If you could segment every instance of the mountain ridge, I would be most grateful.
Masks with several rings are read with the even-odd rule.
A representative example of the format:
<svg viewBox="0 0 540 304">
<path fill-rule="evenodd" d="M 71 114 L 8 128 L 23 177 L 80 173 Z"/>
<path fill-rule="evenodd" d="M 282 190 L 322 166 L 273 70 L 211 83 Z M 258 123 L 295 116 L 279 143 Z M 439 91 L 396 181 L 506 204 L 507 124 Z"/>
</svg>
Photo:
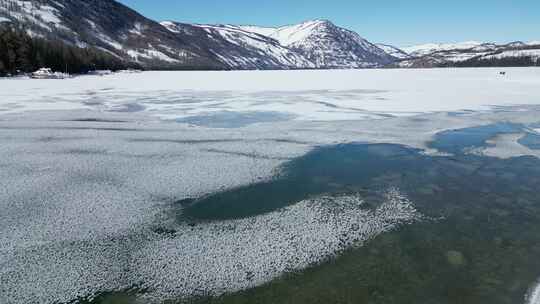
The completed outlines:
<svg viewBox="0 0 540 304">
<path fill-rule="evenodd" d="M 169 32 L 158 23 L 146 17 L 114 0 L 67 0 L 63 1 L 47 0 L 0 0 L 0 18 L 8 19 L 12 23 L 24 28 L 32 36 L 60 40 L 68 44 L 83 48 L 90 45 L 109 53 L 124 60 L 138 63 L 149 69 L 222 69 L 226 68 L 219 60 L 192 41 L 181 35 L 175 35 Z"/>
<path fill-rule="evenodd" d="M 281 68 L 315 68 L 319 69 L 338 68 L 358 68 L 381 67 L 397 60 L 374 44 L 366 40 L 356 33 L 337 26 L 328 20 L 316 19 L 297 24 L 278 27 L 241 26 L 228 24 L 222 25 L 194 24 L 189 25 L 201 28 L 209 34 L 214 42 L 218 40 L 219 36 L 225 40 L 237 46 L 242 42 L 245 50 L 256 48 L 259 56 L 259 67 L 261 62 L 263 67 L 268 66 L 275 68 L 276 65 L 269 64 L 260 58 L 261 56 L 282 63 Z M 223 58 L 233 68 L 241 68 L 246 66 L 238 66 L 238 61 L 244 61 L 249 67 L 253 67 L 253 59 L 258 56 L 240 58 L 241 54 L 236 53 L 236 57 L 227 54 L 228 50 L 221 48 L 221 52 L 217 56 Z M 172 21 L 165 21 L 160 23 L 173 32 L 180 32 L 185 24 Z M 276 60 L 276 52 L 280 55 L 280 59 Z M 259 43 L 256 47 L 254 42 Z"/>
<path fill-rule="evenodd" d="M 315 19 L 296 24 L 277 27 L 262 27 L 254 25 L 218 25 L 193 24 L 171 21 L 157 22 L 114 0 L 0 0 L 0 24 L 15 24 L 25 30 L 30 36 L 61 41 L 67 44 L 81 48 L 93 47 L 124 61 L 134 63 L 146 69 L 186 69 L 239 70 L 262 69 L 343 69 L 397 67 L 431 67 L 474 64 L 490 62 L 494 64 L 502 62 L 524 65 L 538 65 L 540 42 L 517 42 L 501 45 L 473 41 L 450 44 L 428 44 L 400 49 L 392 45 L 372 43 L 355 32 L 336 25 L 327 19 Z"/>
<path fill-rule="evenodd" d="M 394 63 L 394 67 L 411 68 L 450 67 L 501 66 L 536 66 L 540 65 L 540 45 L 535 42 L 528 42 L 516 41 L 508 43 L 500 44 L 489 42 L 468 41 L 456 43 L 432 43 L 403 48 L 404 51 L 408 53 L 410 57 Z"/>
<path fill-rule="evenodd" d="M 200 39 L 205 39 L 205 44 L 213 54 L 221 60 L 231 69 L 280 69 L 313 68 L 315 67 L 312 63 L 296 53 L 281 45 L 274 39 L 254 33 L 246 31 L 238 27 L 230 25 L 218 25 L 188 24 L 171 21 L 165 21 L 160 23 L 173 33 L 180 33 L 186 30 L 186 27 L 194 27 L 199 28 L 205 32 L 206 36 Z"/>
</svg>

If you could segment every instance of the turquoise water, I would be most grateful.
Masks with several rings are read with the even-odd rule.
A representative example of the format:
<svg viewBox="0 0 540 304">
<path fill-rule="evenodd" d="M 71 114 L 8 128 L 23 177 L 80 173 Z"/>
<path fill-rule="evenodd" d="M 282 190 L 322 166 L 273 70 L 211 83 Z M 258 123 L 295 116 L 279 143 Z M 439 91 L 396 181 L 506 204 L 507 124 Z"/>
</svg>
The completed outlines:
<svg viewBox="0 0 540 304">
<path fill-rule="evenodd" d="M 462 129 L 451 130 L 442 132 L 436 135 L 434 140 L 430 144 L 431 147 L 444 152 L 455 153 L 463 153 L 464 150 L 468 148 L 477 148 L 486 146 L 486 141 L 498 135 L 513 133 L 522 133 L 524 128 L 522 125 L 510 123 L 497 123 L 488 125 L 481 126 Z"/>
<path fill-rule="evenodd" d="M 517 141 L 521 144 L 531 149 L 536 150 L 540 150 L 540 136 L 539 134 L 527 133 L 524 137 Z"/>
<path fill-rule="evenodd" d="M 337 194 L 352 192 L 360 192 L 367 196 L 374 195 L 376 191 L 370 187 L 370 181 L 375 177 L 388 170 L 408 170 L 420 164 L 407 161 L 419 152 L 395 145 L 370 145 L 352 144 L 321 148 L 285 165 L 280 176 L 274 180 L 255 184 L 212 195 L 198 199 L 180 201 L 180 216 L 194 219 L 207 220 L 241 218 L 269 212 L 317 195 L 329 193 Z M 418 162 L 429 162 L 428 157 L 419 157 Z M 382 186 L 379 190 L 384 190 Z"/>
<path fill-rule="evenodd" d="M 362 247 L 345 252 L 342 256 L 299 273 L 290 273 L 268 284 L 249 290 L 216 298 L 187 299 L 170 302 L 213 303 L 452 303 L 474 304 L 523 303 L 525 294 L 540 274 L 540 180 L 540 160 L 533 157 L 518 157 L 505 160 L 462 153 L 465 148 L 485 146 L 487 140 L 498 134 L 519 132 L 523 127 L 512 124 L 496 124 L 489 126 L 444 132 L 437 136 L 431 146 L 455 154 L 451 156 L 430 156 L 404 146 L 389 144 L 350 144 L 322 147 L 284 165 L 279 176 L 272 180 L 203 197 L 179 201 L 174 204 L 176 220 L 195 222 L 248 217 L 269 212 L 314 196 L 358 193 L 366 200 L 366 208 L 375 208 L 382 200 L 382 193 L 391 186 L 399 188 L 429 220 L 407 226 L 400 230 L 382 235 Z M 92 303 L 134 303 L 134 298 L 127 293 L 104 295 Z M 176 231 L 163 230 L 163 234 L 174 234 Z"/>
</svg>

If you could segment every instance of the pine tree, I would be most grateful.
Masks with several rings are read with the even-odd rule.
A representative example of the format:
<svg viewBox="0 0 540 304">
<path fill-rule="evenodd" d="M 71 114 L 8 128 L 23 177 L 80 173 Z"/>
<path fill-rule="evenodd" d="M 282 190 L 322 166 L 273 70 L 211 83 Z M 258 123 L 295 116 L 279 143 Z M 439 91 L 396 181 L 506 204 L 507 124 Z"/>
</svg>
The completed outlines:
<svg viewBox="0 0 540 304">
<path fill-rule="evenodd" d="M 0 58 L 0 75 L 5 75 L 7 72 L 5 68 L 5 66 L 2 60 Z"/>
</svg>

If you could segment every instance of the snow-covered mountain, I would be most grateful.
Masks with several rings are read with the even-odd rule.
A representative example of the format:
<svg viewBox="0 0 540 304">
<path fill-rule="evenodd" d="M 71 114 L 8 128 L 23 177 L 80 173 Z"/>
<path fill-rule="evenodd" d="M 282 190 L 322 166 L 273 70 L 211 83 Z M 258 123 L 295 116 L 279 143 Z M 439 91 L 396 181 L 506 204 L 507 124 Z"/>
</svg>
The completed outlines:
<svg viewBox="0 0 540 304">
<path fill-rule="evenodd" d="M 173 34 L 158 23 L 144 17 L 133 10 L 113 0 L 0 0 L 0 18 L 4 20 L 25 28 L 30 35 L 57 40 L 82 47 L 91 46 L 95 47 L 128 61 L 136 62 L 147 68 L 196 69 L 222 69 L 227 68 L 215 56 L 195 40 L 190 40 L 180 34 Z M 207 34 L 198 28 L 192 28 L 192 32 L 200 31 L 200 35 Z"/>
<path fill-rule="evenodd" d="M 339 27 L 327 20 L 312 20 L 299 24 L 274 28 L 250 26 L 241 26 L 242 29 L 275 39 L 282 45 L 302 55 L 309 60 L 314 63 L 317 68 L 355 68 L 378 67 L 386 65 L 395 61 L 395 58 L 386 53 L 384 50 L 366 40 L 356 33 L 352 31 Z"/>
<path fill-rule="evenodd" d="M 338 27 L 326 20 L 315 20 L 296 25 L 277 28 L 244 27 L 228 25 L 206 25 L 169 22 L 158 23 L 144 17 L 136 12 L 114 0 L 0 0 L 0 20 L 8 21 L 24 27 L 31 36 L 63 41 L 68 44 L 84 47 L 90 46 L 98 48 L 126 61 L 139 63 L 143 67 L 154 69 L 269 69 L 348 68 L 381 67 L 397 60 L 375 45 L 360 37 L 357 33 Z"/>
<path fill-rule="evenodd" d="M 269 37 L 245 30 L 240 27 L 229 25 L 210 25 L 188 24 L 166 21 L 160 23 L 173 33 L 182 33 L 189 35 L 189 30 L 194 27 L 202 30 L 207 34 L 199 39 L 204 39 L 204 44 L 209 50 L 213 54 L 231 69 L 284 69 L 315 68 L 315 65 L 300 54 L 282 45 L 277 41 Z"/>
<path fill-rule="evenodd" d="M 205 43 L 209 50 L 232 69 L 305 68 L 317 68 L 321 69 L 338 68 L 355 68 L 382 67 L 397 60 L 377 46 L 360 37 L 357 33 L 341 28 L 326 20 L 314 20 L 295 25 L 274 28 L 266 27 L 226 25 L 211 25 L 189 24 L 168 21 L 160 23 L 173 33 L 184 33 L 186 27 L 196 27 L 206 32 Z"/>
<path fill-rule="evenodd" d="M 407 59 L 411 57 L 409 54 L 404 51 L 403 50 L 391 45 L 379 43 L 378 42 L 377 46 L 388 54 L 395 58 L 400 59 Z"/>
<path fill-rule="evenodd" d="M 402 48 L 402 50 L 411 56 L 415 57 L 419 57 L 437 52 L 443 51 L 458 50 L 465 50 L 474 48 L 478 46 L 482 45 L 482 43 L 474 41 L 466 41 L 468 42 L 452 43 L 431 43 L 413 46 Z"/>
<path fill-rule="evenodd" d="M 339 27 L 327 20 L 313 20 L 294 25 L 273 28 L 269 27 L 225 25 L 207 25 L 166 22 L 159 23 L 149 19 L 114 0 L 0 0 L 0 25 L 13 24 L 25 30 L 32 36 L 58 41 L 84 48 L 90 46 L 111 54 L 127 62 L 134 63 L 149 69 L 297 69 L 366 68 L 392 66 L 405 67 L 426 67 L 455 65 L 464 66 L 482 65 L 487 61 L 497 64 L 538 65 L 540 41 L 526 43 L 518 42 L 502 45 L 490 43 L 470 42 L 447 44 L 428 44 L 401 49 L 385 44 L 373 44 L 351 30 Z"/>
<path fill-rule="evenodd" d="M 427 44 L 403 48 L 402 50 L 409 54 L 411 58 L 405 58 L 394 65 L 401 67 L 411 67 L 418 68 L 444 66 L 468 66 L 511 65 L 538 65 L 540 56 L 540 45 L 535 42 L 526 43 L 518 41 L 505 44 L 485 43 L 470 41 L 468 42 L 445 44 Z"/>
</svg>

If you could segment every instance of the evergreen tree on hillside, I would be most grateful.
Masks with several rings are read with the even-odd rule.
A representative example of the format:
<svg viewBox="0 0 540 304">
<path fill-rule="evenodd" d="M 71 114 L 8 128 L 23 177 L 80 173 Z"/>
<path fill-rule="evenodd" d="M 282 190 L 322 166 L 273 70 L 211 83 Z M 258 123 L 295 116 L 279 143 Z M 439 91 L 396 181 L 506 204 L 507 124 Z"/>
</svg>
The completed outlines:
<svg viewBox="0 0 540 304">
<path fill-rule="evenodd" d="M 18 29 L 11 25 L 6 26 L 0 26 L 0 75 L 13 74 L 20 72 L 32 72 L 43 67 L 48 67 L 55 71 L 74 73 L 85 73 L 92 70 L 99 69 L 105 69 L 116 70 L 130 68 L 140 68 L 139 66 L 132 63 L 125 62 L 120 59 L 95 48 L 81 48 L 69 45 L 60 40 L 47 40 L 39 38 L 33 38 L 28 35 L 24 29 Z"/>
<path fill-rule="evenodd" d="M 441 65 L 443 67 L 519 67 L 540 66 L 540 60 L 532 56 L 522 56 L 518 57 L 503 57 L 499 58 L 495 57 L 485 58 L 479 57 L 460 62 L 452 62 Z"/>
</svg>

